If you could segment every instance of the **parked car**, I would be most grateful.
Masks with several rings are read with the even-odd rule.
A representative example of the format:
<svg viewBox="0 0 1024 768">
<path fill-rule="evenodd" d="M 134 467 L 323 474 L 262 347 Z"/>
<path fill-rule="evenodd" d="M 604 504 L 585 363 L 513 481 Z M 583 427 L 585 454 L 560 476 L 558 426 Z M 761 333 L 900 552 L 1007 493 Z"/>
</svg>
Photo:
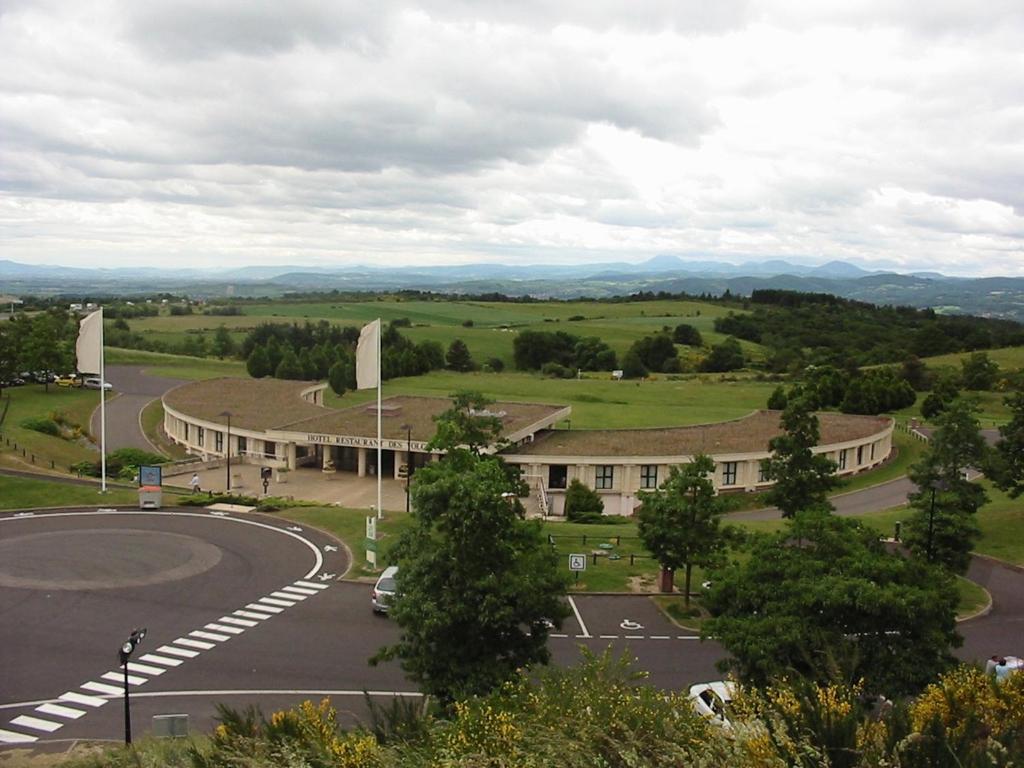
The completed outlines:
<svg viewBox="0 0 1024 768">
<path fill-rule="evenodd" d="M 372 593 L 371 602 L 374 613 L 383 614 L 388 613 L 390 599 L 394 596 L 396 589 L 395 577 L 398 571 L 398 566 L 389 566 L 384 570 L 374 586 Z"/>
<path fill-rule="evenodd" d="M 82 380 L 72 375 L 64 375 L 56 378 L 54 383 L 58 386 L 63 387 L 82 387 Z"/>
<path fill-rule="evenodd" d="M 726 729 L 732 726 L 728 718 L 729 707 L 735 697 L 736 689 L 735 683 L 728 681 L 715 681 L 691 686 L 689 690 L 689 697 L 695 712 Z"/>
<path fill-rule="evenodd" d="M 89 389 L 100 389 L 102 384 L 103 391 L 111 391 L 113 387 L 110 382 L 101 382 L 100 377 L 88 377 L 83 380 L 82 386 Z"/>
</svg>

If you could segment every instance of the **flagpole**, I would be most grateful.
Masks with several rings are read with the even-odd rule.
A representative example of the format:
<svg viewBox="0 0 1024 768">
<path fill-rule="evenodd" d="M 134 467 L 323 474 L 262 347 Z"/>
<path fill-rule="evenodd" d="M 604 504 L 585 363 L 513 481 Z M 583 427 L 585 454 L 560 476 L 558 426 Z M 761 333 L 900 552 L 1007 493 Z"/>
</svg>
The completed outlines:
<svg viewBox="0 0 1024 768">
<path fill-rule="evenodd" d="M 105 493 L 107 489 L 106 464 L 106 447 L 105 396 L 105 364 L 104 360 L 105 356 L 103 346 L 104 342 L 103 329 L 103 310 L 100 306 L 99 326 L 100 332 L 100 392 L 101 400 L 100 404 L 101 426 L 101 493 Z"/>
<path fill-rule="evenodd" d="M 377 350 L 377 493 L 377 514 L 379 519 L 383 518 L 382 509 L 382 367 L 381 352 L 382 344 L 381 340 L 382 334 L 381 319 L 378 317 Z"/>
</svg>

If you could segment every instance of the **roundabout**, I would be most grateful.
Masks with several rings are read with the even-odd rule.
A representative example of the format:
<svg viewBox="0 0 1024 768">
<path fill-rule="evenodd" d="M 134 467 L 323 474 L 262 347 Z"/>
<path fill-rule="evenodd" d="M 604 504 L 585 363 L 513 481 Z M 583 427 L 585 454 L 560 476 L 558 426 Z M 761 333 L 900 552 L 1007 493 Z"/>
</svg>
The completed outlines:
<svg viewBox="0 0 1024 768">
<path fill-rule="evenodd" d="M 123 674 L 116 651 L 135 627 L 147 627 L 147 637 L 127 666 L 135 716 L 148 728 L 148 712 L 189 712 L 202 720 L 212 705 L 167 708 L 175 691 L 197 691 L 239 686 L 239 670 L 246 670 L 245 680 L 273 681 L 275 666 L 299 645 L 292 636 L 315 637 L 323 617 L 314 604 L 323 602 L 349 564 L 346 549 L 326 535 L 262 515 L 239 516 L 203 510 L 121 511 L 100 509 L 16 514 L 0 518 L 0 637 L 2 681 L 0 707 L 0 746 L 80 738 L 117 738 L 122 712 L 109 701 L 122 698 Z"/>
</svg>

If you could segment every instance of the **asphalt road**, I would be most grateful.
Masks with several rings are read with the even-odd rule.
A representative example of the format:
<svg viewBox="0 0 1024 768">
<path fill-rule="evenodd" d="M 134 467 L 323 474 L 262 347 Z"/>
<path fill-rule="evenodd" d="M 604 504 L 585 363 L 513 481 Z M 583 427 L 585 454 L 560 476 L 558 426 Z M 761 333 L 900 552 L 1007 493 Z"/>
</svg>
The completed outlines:
<svg viewBox="0 0 1024 768">
<path fill-rule="evenodd" d="M 139 423 L 141 411 L 147 404 L 178 384 L 184 383 L 183 380 L 151 376 L 144 373 L 141 366 L 115 365 L 106 368 L 105 375 L 107 381 L 111 383 L 117 396 L 106 400 L 107 452 L 123 448 L 137 448 L 153 452 L 153 447 L 145 436 Z M 100 411 L 98 407 L 91 416 L 90 432 L 98 438 L 100 434 Z"/>
<path fill-rule="evenodd" d="M 369 610 L 369 585 L 338 580 L 349 564 L 347 552 L 327 535 L 268 516 L 219 514 L 198 510 L 109 513 L 85 511 L 0 516 L 0 749 L 26 745 L 56 747 L 74 739 L 122 739 L 121 676 L 116 650 L 135 626 L 149 629 L 129 668 L 135 736 L 149 732 L 154 714 L 188 713 L 194 731 L 212 727 L 216 703 L 257 704 L 266 712 L 329 695 L 348 724 L 366 715 L 363 693 L 419 696 L 395 663 L 369 667 L 367 659 L 398 636 L 395 624 Z M 572 615 L 550 641 L 554 663 L 566 665 L 579 661 L 581 645 L 597 653 L 609 647 L 636 659 L 636 668 L 649 673 L 648 684 L 680 690 L 694 683 L 719 678 L 714 663 L 724 655 L 720 646 L 670 624 L 646 596 L 577 595 L 570 598 Z M 990 589 L 996 602 L 991 614 L 960 625 L 965 640 L 960 657 L 980 661 L 993 654 L 1017 653 L 1024 614 L 1024 573 L 977 558 L 969 576 Z"/>
</svg>

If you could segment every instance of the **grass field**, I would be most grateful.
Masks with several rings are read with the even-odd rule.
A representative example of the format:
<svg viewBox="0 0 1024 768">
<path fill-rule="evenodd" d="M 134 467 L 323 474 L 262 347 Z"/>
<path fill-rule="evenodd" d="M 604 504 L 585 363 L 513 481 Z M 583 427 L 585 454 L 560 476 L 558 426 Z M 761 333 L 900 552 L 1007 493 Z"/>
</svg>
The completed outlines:
<svg viewBox="0 0 1024 768">
<path fill-rule="evenodd" d="M 202 380 L 226 376 L 248 377 L 244 362 L 234 360 L 219 360 L 215 358 L 202 358 L 107 347 L 105 351 L 105 364 L 110 365 L 142 365 L 150 375 L 192 380 Z"/>
<path fill-rule="evenodd" d="M 447 347 L 455 338 L 463 339 L 478 365 L 495 356 L 511 367 L 513 338 L 518 330 L 561 330 L 580 336 L 599 336 L 621 356 L 637 339 L 683 322 L 693 325 L 703 334 L 706 344 L 716 344 L 726 337 L 713 330 L 714 318 L 727 314 L 728 310 L 718 304 L 684 301 L 601 303 L 584 302 L 523 304 L 499 302 L 382 300 L 355 302 L 278 302 L 240 305 L 244 315 L 236 316 L 188 315 L 141 318 L 130 321 L 132 330 L 153 341 L 180 344 L 191 334 L 205 333 L 209 342 L 218 326 L 224 325 L 238 344 L 252 328 L 262 323 L 327 321 L 334 324 L 359 326 L 380 317 L 386 322 L 407 317 L 414 325 L 401 331 L 414 341 L 435 340 Z M 754 359 L 763 358 L 763 349 L 757 344 L 741 342 L 748 355 Z"/>
<path fill-rule="evenodd" d="M 108 493 L 100 494 L 98 484 L 94 487 L 0 475 L 0 510 L 13 510 L 50 507 L 133 505 L 138 503 L 138 493 L 135 489 L 116 488 L 108 487 Z M 164 503 L 174 503 L 166 499 Z"/>
<path fill-rule="evenodd" d="M 75 440 L 67 440 L 21 427 L 23 420 L 59 412 L 65 415 L 69 422 L 80 425 L 84 433 L 88 433 L 91 412 L 99 405 L 99 391 L 51 386 L 47 392 L 42 385 L 27 385 L 4 390 L 5 397 L 10 397 L 10 406 L 0 432 L 0 461 L 6 466 L 32 468 L 31 456 L 36 455 L 35 468 L 49 470 L 51 460 L 58 471 L 66 472 L 71 464 L 79 461 L 98 458 L 98 452 L 85 437 Z"/>
<path fill-rule="evenodd" d="M 1020 369 L 1024 367 L 1024 347 L 1017 346 L 999 349 L 985 350 L 986 354 L 1004 370 Z M 972 352 L 965 352 L 932 357 L 922 359 L 930 367 L 950 367 L 960 369 L 961 361 L 971 356 Z"/>
</svg>

